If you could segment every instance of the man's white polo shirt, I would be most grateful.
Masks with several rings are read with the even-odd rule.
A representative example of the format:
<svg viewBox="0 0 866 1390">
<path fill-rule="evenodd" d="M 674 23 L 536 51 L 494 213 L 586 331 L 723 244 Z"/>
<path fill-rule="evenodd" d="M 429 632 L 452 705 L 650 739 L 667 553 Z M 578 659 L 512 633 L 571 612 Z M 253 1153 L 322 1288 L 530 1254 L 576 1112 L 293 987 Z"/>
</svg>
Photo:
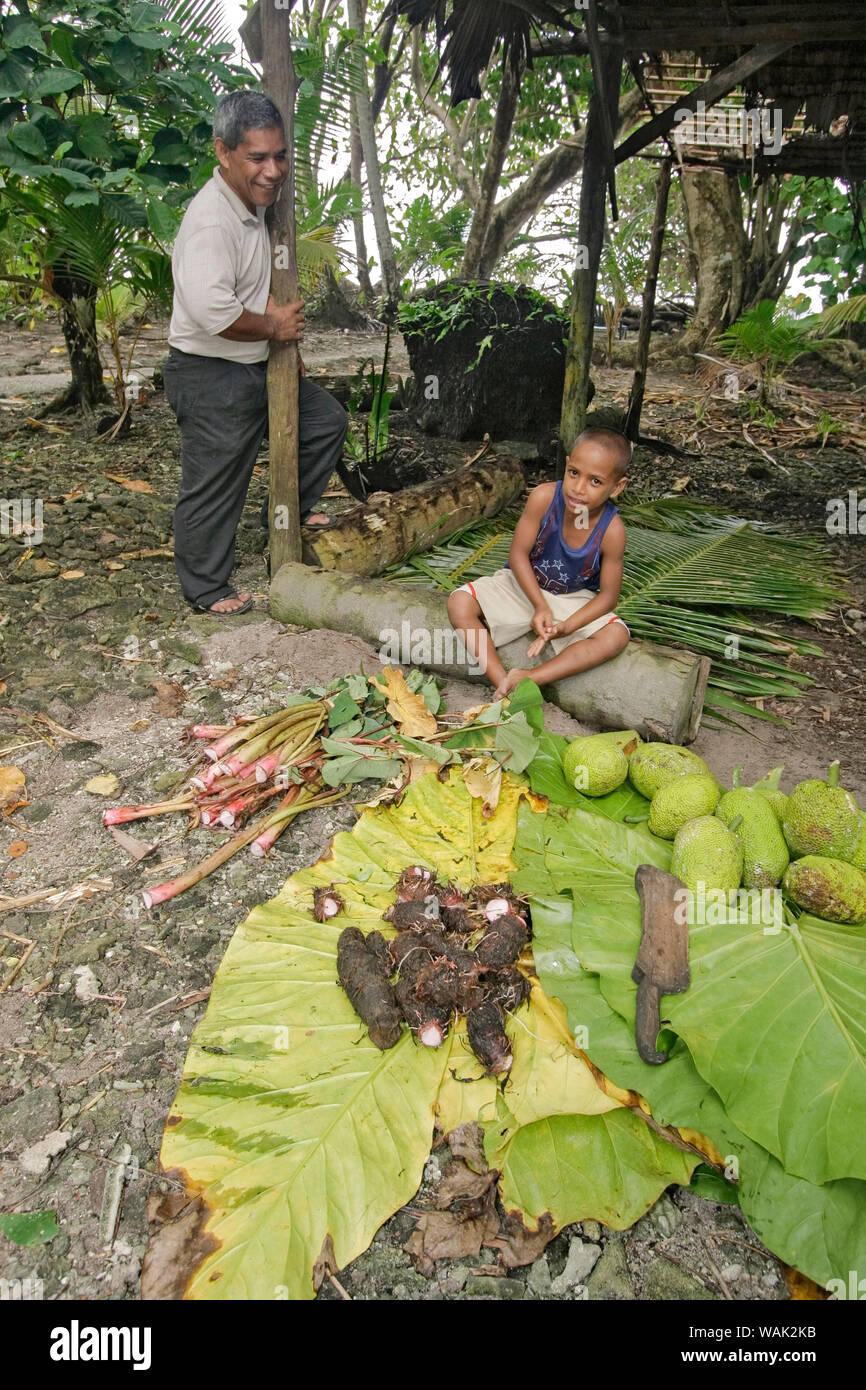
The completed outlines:
<svg viewBox="0 0 866 1390">
<path fill-rule="evenodd" d="M 217 336 L 238 319 L 244 309 L 260 314 L 265 312 L 270 284 L 270 248 L 263 206 L 251 213 L 225 180 L 218 164 L 210 181 L 193 197 L 182 220 L 172 255 L 174 286 L 173 308 L 168 337 L 169 344 L 186 353 L 252 363 L 267 359 L 269 341 L 240 342 Z"/>
</svg>

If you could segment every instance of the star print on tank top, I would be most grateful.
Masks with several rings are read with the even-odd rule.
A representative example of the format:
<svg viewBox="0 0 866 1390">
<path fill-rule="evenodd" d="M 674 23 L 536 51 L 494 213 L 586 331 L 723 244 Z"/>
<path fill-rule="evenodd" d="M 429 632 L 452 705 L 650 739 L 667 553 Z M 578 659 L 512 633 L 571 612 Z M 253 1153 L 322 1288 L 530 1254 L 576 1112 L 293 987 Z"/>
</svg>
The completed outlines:
<svg viewBox="0 0 866 1390">
<path fill-rule="evenodd" d="M 577 549 L 566 545 L 562 537 L 562 528 L 565 506 L 561 480 L 556 485 L 554 496 L 542 520 L 537 538 L 529 557 L 536 580 L 542 590 L 554 594 L 566 594 L 585 589 L 597 592 L 600 585 L 602 540 L 611 521 L 618 513 L 618 508 L 608 499 L 605 503 L 599 520 L 582 546 Z"/>
</svg>

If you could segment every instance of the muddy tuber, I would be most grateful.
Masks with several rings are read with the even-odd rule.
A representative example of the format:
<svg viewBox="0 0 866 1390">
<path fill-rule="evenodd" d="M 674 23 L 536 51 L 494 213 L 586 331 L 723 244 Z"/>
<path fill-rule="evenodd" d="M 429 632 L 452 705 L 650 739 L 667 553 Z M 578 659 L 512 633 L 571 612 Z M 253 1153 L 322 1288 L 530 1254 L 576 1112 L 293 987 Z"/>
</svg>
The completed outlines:
<svg viewBox="0 0 866 1390">
<path fill-rule="evenodd" d="M 475 947 L 475 954 L 482 966 L 493 969 L 512 964 L 517 960 L 528 939 L 528 928 L 521 918 L 508 914 L 496 918 Z"/>
<path fill-rule="evenodd" d="M 488 1002 L 466 1014 L 467 1032 L 472 1052 L 482 1064 L 487 1074 L 498 1075 L 506 1073 L 511 1068 L 513 1057 L 511 1044 L 505 1032 L 505 1020 L 502 1008 L 496 1003 Z"/>
<path fill-rule="evenodd" d="M 337 969 L 340 982 L 356 1012 L 368 1028 L 371 1040 L 379 1050 L 386 1050 L 395 1045 L 401 1035 L 402 1027 L 401 1016 L 394 990 L 390 982 L 388 964 L 383 960 L 375 942 L 369 947 L 362 932 L 357 927 L 347 927 L 340 935 L 337 952 Z"/>
</svg>

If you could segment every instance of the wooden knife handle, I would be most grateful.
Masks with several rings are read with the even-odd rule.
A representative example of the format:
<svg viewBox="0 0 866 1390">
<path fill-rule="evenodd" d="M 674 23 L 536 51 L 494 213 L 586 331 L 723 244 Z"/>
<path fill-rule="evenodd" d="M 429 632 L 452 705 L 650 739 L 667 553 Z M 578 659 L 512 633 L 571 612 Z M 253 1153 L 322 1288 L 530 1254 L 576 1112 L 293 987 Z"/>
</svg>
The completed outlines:
<svg viewBox="0 0 866 1390">
<path fill-rule="evenodd" d="M 668 1060 L 668 1053 L 655 1050 L 660 1026 L 660 1008 L 661 990 L 644 975 L 638 985 L 636 1002 L 635 1035 L 638 1053 L 643 1061 L 652 1065 L 660 1065 Z"/>
</svg>

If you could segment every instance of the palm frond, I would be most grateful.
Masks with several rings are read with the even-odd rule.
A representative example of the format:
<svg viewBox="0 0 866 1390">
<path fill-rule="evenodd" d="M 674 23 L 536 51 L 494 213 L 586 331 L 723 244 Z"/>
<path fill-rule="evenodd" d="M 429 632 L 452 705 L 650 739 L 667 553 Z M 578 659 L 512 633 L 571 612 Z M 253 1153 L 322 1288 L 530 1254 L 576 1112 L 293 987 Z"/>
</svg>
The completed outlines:
<svg viewBox="0 0 866 1390">
<path fill-rule="evenodd" d="M 829 334 L 836 334 L 849 325 L 866 321 L 866 294 L 860 294 L 824 309 L 820 315 L 818 324 L 815 331 L 819 334 L 822 330 Z"/>
<path fill-rule="evenodd" d="M 210 44 L 215 44 L 233 41 L 234 35 L 232 27 L 225 15 L 222 0 L 158 0 L 168 22 L 177 23 L 183 37 L 206 36 Z"/>
<path fill-rule="evenodd" d="M 621 513 L 628 529 L 622 598 L 616 609 L 634 635 L 642 639 L 684 646 L 712 660 L 706 708 L 725 723 L 735 713 L 782 722 L 750 701 L 772 697 L 797 699 L 812 679 L 789 666 L 791 656 L 821 656 L 821 648 L 806 639 L 787 637 L 758 619 L 754 613 L 779 613 L 811 623 L 827 615 L 827 605 L 839 597 L 840 589 L 815 541 L 778 535 L 769 528 L 678 498 L 621 506 Z M 413 556 L 388 571 L 385 577 L 449 591 L 459 584 L 496 571 L 507 561 L 517 511 L 470 525 L 422 555 Z"/>
</svg>

